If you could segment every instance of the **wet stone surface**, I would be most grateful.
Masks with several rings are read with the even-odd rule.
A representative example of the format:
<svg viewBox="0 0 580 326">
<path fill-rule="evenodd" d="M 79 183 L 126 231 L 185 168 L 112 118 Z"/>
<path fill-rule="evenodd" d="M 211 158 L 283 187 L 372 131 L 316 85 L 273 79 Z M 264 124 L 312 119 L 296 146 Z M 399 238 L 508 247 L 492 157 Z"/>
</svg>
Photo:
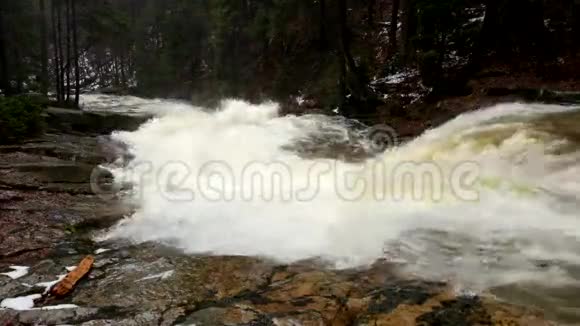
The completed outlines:
<svg viewBox="0 0 580 326">
<path fill-rule="evenodd" d="M 88 277 L 67 297 L 60 300 L 51 300 L 38 305 L 74 304 L 79 308 L 44 311 L 40 310 L 19 312 L 8 310 L 0 311 L 0 320 L 26 324 L 33 319 L 34 323 L 98 325 L 116 324 L 125 325 L 323 325 L 527 325 L 532 322 L 538 325 L 548 325 L 537 312 L 491 303 L 475 298 L 455 298 L 444 284 L 404 279 L 396 275 L 394 267 L 384 263 L 362 270 L 335 271 L 309 264 L 282 266 L 256 258 L 242 257 L 228 257 L 188 256 L 156 244 L 146 244 L 130 246 L 109 243 L 110 250 L 96 256 L 96 264 Z M 64 267 L 76 264 L 84 254 L 59 257 L 43 261 L 32 267 L 29 274 L 17 280 L 4 281 L 0 287 L 0 295 L 13 297 L 35 293 L 42 289 L 20 286 L 16 283 L 36 284 L 56 279 Z"/>
</svg>

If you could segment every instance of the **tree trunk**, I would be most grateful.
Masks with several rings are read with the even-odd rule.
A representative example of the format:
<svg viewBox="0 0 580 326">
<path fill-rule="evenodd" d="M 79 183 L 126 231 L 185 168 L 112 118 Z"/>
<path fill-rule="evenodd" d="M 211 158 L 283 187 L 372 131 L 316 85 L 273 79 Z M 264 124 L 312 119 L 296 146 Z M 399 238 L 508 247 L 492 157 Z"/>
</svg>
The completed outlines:
<svg viewBox="0 0 580 326">
<path fill-rule="evenodd" d="M 369 27 L 373 28 L 374 26 L 374 16 L 376 4 L 376 0 L 368 0 L 367 7 L 367 16 Z"/>
<path fill-rule="evenodd" d="M 545 30 L 543 14 L 543 5 L 541 0 L 486 0 L 486 13 L 480 39 L 480 44 L 477 51 L 489 51 L 494 52 L 499 55 L 500 59 L 513 57 L 520 62 L 521 56 L 537 55 L 540 59 L 544 56 L 545 36 Z"/>
<path fill-rule="evenodd" d="M 65 24 L 66 38 L 66 50 L 67 54 L 66 55 L 67 59 L 66 68 L 66 98 L 67 106 L 70 100 L 71 90 L 71 69 L 72 65 L 71 54 L 71 28 L 72 26 L 71 21 L 71 11 L 70 4 L 69 0 L 65 0 L 66 16 Z"/>
<path fill-rule="evenodd" d="M 359 72 L 352 55 L 350 51 L 350 37 L 347 22 L 347 11 L 346 0 L 338 0 L 339 39 L 340 47 L 340 75 L 339 80 L 341 96 L 341 101 L 343 104 L 347 95 L 346 92 L 350 92 L 351 101 L 360 103 L 368 101 L 368 95 L 364 84 L 361 79 Z"/>
<path fill-rule="evenodd" d="M 347 13 L 346 0 L 338 0 L 339 20 L 339 38 L 341 51 L 345 59 L 346 68 L 348 73 L 356 73 L 356 65 L 350 51 L 350 38 L 347 20 Z"/>
<path fill-rule="evenodd" d="M 118 58 L 116 54 L 113 54 L 112 60 L 113 59 L 114 77 L 114 84 L 115 88 L 118 88 L 120 85 L 120 78 L 118 62 Z"/>
<path fill-rule="evenodd" d="M 59 93 L 60 93 L 59 103 L 64 105 L 65 99 L 65 91 L 66 93 L 65 84 L 65 68 L 64 57 L 62 29 L 62 2 L 53 0 L 57 2 L 57 41 L 56 46 L 58 47 L 59 59 L 59 75 L 60 83 L 59 87 L 60 89 Z"/>
<path fill-rule="evenodd" d="M 121 82 L 123 88 L 127 88 L 128 83 L 127 79 L 126 70 L 126 61 L 125 57 L 124 50 L 121 50 L 120 62 Z"/>
<path fill-rule="evenodd" d="M 319 0 L 319 45 L 321 50 L 322 50 L 326 49 L 327 45 L 326 23 L 326 0 Z"/>
<path fill-rule="evenodd" d="M 346 24 L 346 4 L 345 0 L 338 0 L 339 5 L 338 6 L 339 14 L 338 12 L 339 24 L 339 38 L 340 50 L 338 55 L 339 59 L 339 98 L 340 96 L 339 102 L 342 108 L 346 105 L 347 89 L 347 70 L 348 61 L 347 63 L 348 41 L 348 32 Z"/>
<path fill-rule="evenodd" d="M 6 49 L 6 44 L 5 37 L 6 37 L 4 29 L 4 14 L 3 5 L 0 0 L 0 90 L 4 91 L 5 93 L 8 92 L 9 84 L 9 76 Z"/>
<path fill-rule="evenodd" d="M 532 11 L 530 16 L 529 27 L 522 31 L 522 34 L 527 35 L 531 31 L 532 35 L 529 40 L 532 43 L 528 50 L 536 55 L 536 73 L 543 77 L 546 73 L 545 68 L 545 64 L 549 54 L 548 43 L 547 39 L 548 32 L 546 28 L 544 16 L 544 1 L 536 0 L 532 0 L 531 7 L 532 5 Z M 524 52 L 527 46 L 524 44 Z"/>
<path fill-rule="evenodd" d="M 49 81 L 48 74 L 48 34 L 47 36 L 48 27 L 46 17 L 46 11 L 45 0 L 39 0 L 40 29 L 41 45 L 40 53 L 41 55 L 41 64 L 40 87 L 40 91 L 45 97 L 48 93 L 48 86 Z"/>
<path fill-rule="evenodd" d="M 580 0 L 574 0 L 574 2 L 572 5 L 572 11 L 573 11 L 572 15 L 574 34 L 576 40 L 580 40 Z M 575 42 L 577 50 L 578 49 L 580 49 L 580 42 Z"/>
<path fill-rule="evenodd" d="M 391 58 L 396 54 L 397 48 L 397 38 L 399 10 L 400 8 L 400 0 L 393 0 L 391 15 L 391 24 L 389 30 L 389 40 L 388 54 Z"/>
<path fill-rule="evenodd" d="M 492 47 L 494 42 L 494 38 L 497 34 L 500 23 L 499 22 L 499 0 L 486 0 L 486 8 L 483 26 L 481 31 L 480 42 L 480 46 L 479 50 L 482 50 L 486 48 Z"/>
<path fill-rule="evenodd" d="M 241 7 L 242 17 L 245 21 L 250 15 L 250 6 L 248 2 L 248 0 L 241 0 Z"/>
<path fill-rule="evenodd" d="M 580 0 L 574 0 L 573 7 L 573 29 L 575 39 L 578 40 L 580 39 Z M 580 50 L 580 42 L 575 42 L 576 50 Z M 578 51 L 577 53 L 576 51 L 576 55 L 579 55 Z"/>
<path fill-rule="evenodd" d="M 342 108 L 346 107 L 347 89 L 346 91 L 347 85 L 346 86 L 347 77 L 345 57 L 340 51 L 337 53 L 339 68 L 338 84 L 338 88 L 339 106 Z"/>
<path fill-rule="evenodd" d="M 53 62 L 55 78 L 55 84 L 56 98 L 58 103 L 61 103 L 62 90 L 61 89 L 61 78 L 60 69 L 61 65 L 60 60 L 60 53 L 58 25 L 58 18 L 57 11 L 59 10 L 57 7 L 58 5 L 56 0 L 51 1 L 51 10 L 52 30 L 53 42 L 54 62 Z"/>
<path fill-rule="evenodd" d="M 23 93 L 24 87 L 23 89 L 24 78 L 25 78 L 22 70 L 23 68 L 21 64 L 17 61 L 22 57 L 21 55 L 20 48 L 16 45 L 13 49 L 13 57 L 15 61 L 11 63 L 15 67 L 13 76 L 15 83 L 16 87 L 15 90 L 16 94 L 20 94 Z"/>
<path fill-rule="evenodd" d="M 482 28 L 477 41 L 471 54 L 470 63 L 469 65 L 471 72 L 475 72 L 479 70 L 483 63 L 484 54 L 494 54 L 496 47 L 496 40 L 495 36 L 500 32 L 496 29 L 499 28 L 499 0 L 486 0 L 485 5 L 485 14 Z"/>
<path fill-rule="evenodd" d="M 401 57 L 403 63 L 408 64 L 414 60 L 415 56 L 415 52 L 413 44 L 413 38 L 415 37 L 417 28 L 417 15 L 416 11 L 415 0 L 400 0 L 402 1 L 401 5 L 403 13 L 402 20 L 401 43 Z"/>
<path fill-rule="evenodd" d="M 75 69 L 75 107 L 78 108 L 80 99 L 80 76 L 79 61 L 78 38 L 77 13 L 76 15 L 76 0 L 71 0 L 72 14 L 72 20 L 73 42 L 73 46 Z"/>
</svg>

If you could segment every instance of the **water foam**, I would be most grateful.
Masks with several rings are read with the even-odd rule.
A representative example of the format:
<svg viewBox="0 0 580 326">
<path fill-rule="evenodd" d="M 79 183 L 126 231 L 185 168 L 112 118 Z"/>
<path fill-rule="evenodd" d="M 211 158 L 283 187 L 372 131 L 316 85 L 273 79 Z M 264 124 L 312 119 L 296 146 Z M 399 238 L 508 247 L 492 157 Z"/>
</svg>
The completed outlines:
<svg viewBox="0 0 580 326">
<path fill-rule="evenodd" d="M 563 152 L 558 148 L 572 141 L 535 128 L 535 122 L 547 115 L 566 115 L 573 109 L 559 106 L 507 104 L 463 115 L 405 144 L 357 163 L 316 156 L 306 156 L 289 149 L 298 143 L 312 141 L 344 141 L 362 147 L 370 145 L 355 137 L 361 133 L 353 130 L 346 120 L 315 115 L 279 117 L 276 103 L 254 105 L 239 101 L 225 101 L 216 112 L 191 107 L 187 110 L 173 110 L 169 108 L 134 132 L 116 132 L 112 138 L 127 145 L 133 159 L 108 166 L 118 181 L 130 181 L 134 189 L 126 197 L 138 207 L 136 212 L 111 230 L 108 236 L 127 238 L 138 242 L 157 241 L 180 248 L 189 253 L 260 256 L 286 262 L 319 257 L 340 267 L 362 266 L 384 257 L 405 261 L 408 269 L 422 276 L 453 279 L 472 288 L 481 288 L 522 280 L 560 280 L 566 283 L 579 275 L 570 275 L 569 266 L 580 264 L 580 222 L 576 212 L 580 202 L 576 194 L 580 188 L 578 152 L 574 150 Z M 388 183 L 368 169 L 378 162 L 392 168 L 407 162 L 436 164 L 446 177 L 459 165 L 465 162 L 477 163 L 479 178 L 467 186 L 478 192 L 477 200 L 461 200 L 450 188 L 445 188 L 442 200 L 404 198 L 395 200 L 387 194 L 383 200 L 377 200 L 368 190 L 355 200 L 346 200 L 337 193 L 337 188 L 346 187 L 340 178 L 353 175 L 371 188 Z M 289 168 L 292 183 L 275 184 L 275 179 L 263 181 L 267 189 L 273 189 L 268 199 L 256 194 L 253 183 L 239 181 L 248 166 L 257 163 L 259 174 L 270 176 Z M 301 201 L 295 190 L 312 184 L 312 166 L 327 171 L 319 175 L 315 195 Z M 236 177 L 223 179 L 224 169 Z M 170 106 L 174 103 L 163 102 L 154 105 Z"/>
<path fill-rule="evenodd" d="M 93 93 L 88 93 L 80 95 L 80 106 L 83 111 L 97 113 L 112 113 L 132 115 L 161 115 L 173 112 L 177 112 L 190 109 L 191 105 L 179 100 L 153 99 L 146 99 L 133 96 L 122 96 Z"/>
</svg>

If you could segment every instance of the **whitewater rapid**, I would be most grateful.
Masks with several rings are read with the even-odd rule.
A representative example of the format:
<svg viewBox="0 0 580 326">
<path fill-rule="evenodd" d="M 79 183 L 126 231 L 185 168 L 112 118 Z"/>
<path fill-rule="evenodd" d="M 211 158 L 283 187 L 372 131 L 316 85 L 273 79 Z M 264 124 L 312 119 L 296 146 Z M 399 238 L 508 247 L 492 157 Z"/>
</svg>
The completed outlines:
<svg viewBox="0 0 580 326">
<path fill-rule="evenodd" d="M 282 263 L 316 258 L 339 268 L 366 266 L 381 258 L 398 262 L 408 271 L 422 277 L 450 280 L 467 288 L 479 290 L 520 281 L 535 281 L 563 284 L 578 282 L 580 275 L 574 272 L 580 264 L 580 220 L 578 215 L 580 202 L 580 147 L 571 121 L 580 121 L 577 107 L 519 104 L 503 104 L 462 115 L 410 142 L 376 151 L 376 131 L 393 144 L 397 138 L 386 125 L 365 129 L 346 119 L 319 115 L 279 116 L 276 103 L 251 104 L 234 100 L 224 101 L 217 110 L 199 108 L 180 103 L 158 100 L 144 106 L 155 107 L 155 117 L 133 132 L 115 132 L 112 139 L 125 145 L 130 154 L 107 166 L 118 183 L 132 184 L 131 190 L 124 193 L 124 199 L 136 207 L 136 211 L 110 230 L 105 239 L 123 238 L 137 242 L 156 241 L 179 248 L 190 254 L 239 255 L 266 257 Z M 332 145 L 334 156 L 323 150 L 300 150 L 308 146 L 317 149 Z M 348 159 L 352 151 L 365 154 L 355 159 Z"/>
</svg>

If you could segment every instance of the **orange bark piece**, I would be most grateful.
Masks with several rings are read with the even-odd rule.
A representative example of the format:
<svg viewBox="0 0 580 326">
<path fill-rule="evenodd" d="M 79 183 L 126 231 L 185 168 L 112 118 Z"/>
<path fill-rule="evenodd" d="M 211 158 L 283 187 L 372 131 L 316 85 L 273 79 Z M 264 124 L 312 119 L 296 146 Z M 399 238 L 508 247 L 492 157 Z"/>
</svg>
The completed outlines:
<svg viewBox="0 0 580 326">
<path fill-rule="evenodd" d="M 54 286 L 51 290 L 50 293 L 55 296 L 64 296 L 70 292 L 78 282 L 81 279 L 89 272 L 93 265 L 94 261 L 94 257 L 89 255 L 85 257 L 75 269 L 67 274 L 65 278 Z"/>
</svg>

